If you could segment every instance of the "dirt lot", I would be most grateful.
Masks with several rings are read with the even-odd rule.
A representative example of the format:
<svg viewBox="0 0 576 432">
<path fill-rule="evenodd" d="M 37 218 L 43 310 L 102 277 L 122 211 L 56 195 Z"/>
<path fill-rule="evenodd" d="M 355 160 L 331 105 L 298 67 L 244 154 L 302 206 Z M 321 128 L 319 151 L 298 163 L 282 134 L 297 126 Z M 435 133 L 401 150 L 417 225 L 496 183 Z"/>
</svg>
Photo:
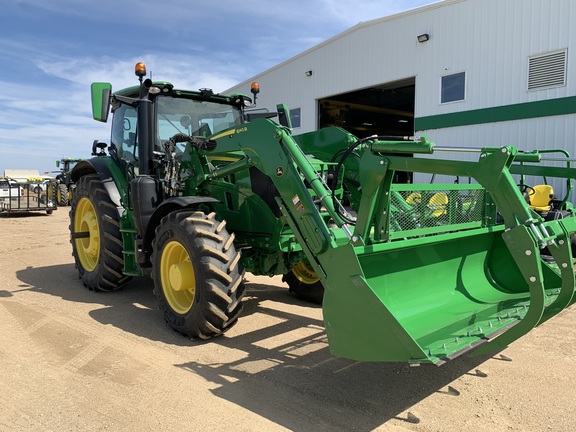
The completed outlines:
<svg viewBox="0 0 576 432">
<path fill-rule="evenodd" d="M 459 358 L 443 366 L 410 367 L 404 364 L 360 363 L 331 356 L 327 347 L 320 309 L 291 297 L 278 278 L 248 276 L 244 312 L 237 325 L 225 336 L 208 342 L 189 341 L 167 328 L 157 308 L 150 278 L 134 280 L 125 289 L 112 293 L 93 293 L 83 287 L 74 268 L 68 237 L 68 208 L 61 208 L 50 216 L 42 213 L 0 218 L 0 322 L 3 330 L 0 335 L 0 431 L 99 431 L 103 430 L 174 431 L 504 431 L 573 431 L 576 423 L 576 325 L 576 307 L 564 312 L 492 357 Z"/>
</svg>

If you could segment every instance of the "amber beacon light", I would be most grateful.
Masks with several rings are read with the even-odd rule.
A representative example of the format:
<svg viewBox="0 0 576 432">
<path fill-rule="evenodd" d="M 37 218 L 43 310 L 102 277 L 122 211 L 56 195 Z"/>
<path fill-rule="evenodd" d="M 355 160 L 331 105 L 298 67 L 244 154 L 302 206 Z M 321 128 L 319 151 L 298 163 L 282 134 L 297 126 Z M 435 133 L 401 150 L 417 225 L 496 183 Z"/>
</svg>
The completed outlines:
<svg viewBox="0 0 576 432">
<path fill-rule="evenodd" d="M 139 77 L 142 77 L 146 75 L 146 67 L 144 63 L 142 62 L 138 62 L 135 66 L 135 75 Z"/>
</svg>

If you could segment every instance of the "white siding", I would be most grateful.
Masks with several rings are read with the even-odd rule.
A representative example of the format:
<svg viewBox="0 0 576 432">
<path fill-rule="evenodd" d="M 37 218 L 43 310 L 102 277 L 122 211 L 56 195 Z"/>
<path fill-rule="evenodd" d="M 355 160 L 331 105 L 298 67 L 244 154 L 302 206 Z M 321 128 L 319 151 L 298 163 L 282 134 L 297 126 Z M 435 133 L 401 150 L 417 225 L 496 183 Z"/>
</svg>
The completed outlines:
<svg viewBox="0 0 576 432">
<path fill-rule="evenodd" d="M 262 89 L 258 105 L 274 110 L 276 103 L 285 103 L 292 108 L 301 108 L 302 124 L 295 134 L 317 129 L 316 101 L 321 98 L 411 77 L 416 77 L 415 118 L 559 98 L 576 96 L 576 1 L 572 0 L 446 0 L 393 16 L 359 24 L 347 31 L 229 90 L 249 93 L 250 81 L 259 80 Z M 573 136 L 576 131 L 576 114 L 422 131 L 440 145 L 473 147 L 514 145 L 524 150 L 558 148 L 564 148 L 572 154 L 576 152 Z M 532 55 L 567 49 L 567 85 L 528 92 L 528 59 Z M 464 101 L 445 104 L 439 104 L 441 76 L 466 71 L 466 97 Z M 430 41 L 418 44 L 417 36 L 424 33 L 430 34 Z M 309 78 L 305 74 L 309 69 L 314 73 Z"/>
<path fill-rule="evenodd" d="M 570 24 L 576 17 L 576 3 L 572 0 L 471 0 L 425 13 L 431 24 L 431 40 L 425 44 L 422 56 L 427 69 L 419 69 L 418 81 L 416 116 L 425 116 L 569 96 L 576 95 L 576 81 L 568 80 L 567 86 L 532 92 L 527 91 L 528 56 L 566 48 L 573 44 L 576 36 Z M 467 71 L 467 99 L 457 104 L 439 105 L 439 76 L 460 71 Z M 568 55 L 568 71 L 573 70 L 575 64 L 574 56 Z"/>
<path fill-rule="evenodd" d="M 312 130 L 316 127 L 315 100 L 320 98 L 414 76 L 417 77 L 415 116 L 418 117 L 576 95 L 576 80 L 569 78 L 566 87 L 527 92 L 527 73 L 529 56 L 570 47 L 576 39 L 576 31 L 571 24 L 576 21 L 576 2 L 572 0 L 448 0 L 395 16 L 360 24 L 328 41 L 280 65 L 255 77 L 261 84 L 260 104 L 273 109 L 276 103 L 283 102 L 292 107 L 302 107 L 303 130 Z M 440 76 L 462 71 L 467 73 L 466 101 L 439 105 Z M 568 49 L 568 75 L 576 69 L 576 56 Z M 248 92 L 251 79 L 229 90 Z M 418 44 L 416 36 L 423 33 L 430 33 L 430 41 Z M 313 70 L 312 77 L 305 76 L 304 71 Z"/>
<path fill-rule="evenodd" d="M 576 115 L 564 115 L 560 116 L 502 122 L 423 131 L 419 133 L 439 145 L 451 147 L 497 147 L 511 145 L 518 147 L 521 151 L 565 149 L 573 156 L 576 154 L 576 144 L 573 137 L 576 129 Z M 454 160 L 477 160 L 479 155 L 472 153 L 443 153 L 441 157 Z M 566 192 L 566 182 L 548 179 L 554 188 L 556 194 L 560 196 Z M 528 178 L 528 184 L 537 184 L 542 182 L 542 178 Z M 428 177 L 421 175 L 416 178 L 417 181 L 427 181 Z M 543 157 L 564 157 L 560 154 L 550 154 Z M 573 191 L 570 201 L 576 202 L 576 195 Z M 438 181 L 452 181 L 455 179 L 437 178 Z M 567 166 L 564 164 L 554 164 L 561 166 Z M 576 166 L 572 161 L 571 166 Z"/>
</svg>

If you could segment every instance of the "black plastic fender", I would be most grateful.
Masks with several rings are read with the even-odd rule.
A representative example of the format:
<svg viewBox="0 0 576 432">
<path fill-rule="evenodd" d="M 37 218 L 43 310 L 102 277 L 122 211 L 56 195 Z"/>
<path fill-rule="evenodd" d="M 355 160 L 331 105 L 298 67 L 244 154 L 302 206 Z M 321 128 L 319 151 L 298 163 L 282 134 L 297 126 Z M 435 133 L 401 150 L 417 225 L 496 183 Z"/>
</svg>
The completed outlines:
<svg viewBox="0 0 576 432">
<path fill-rule="evenodd" d="M 138 262 L 141 267 L 150 267 L 151 263 L 150 259 L 152 252 L 152 241 L 155 235 L 155 231 L 160 222 L 163 217 L 172 212 L 187 209 L 195 209 L 201 204 L 208 204 L 221 202 L 217 199 L 212 197 L 202 196 L 185 196 L 183 197 L 174 197 L 166 199 L 156 208 L 151 216 L 145 229 L 145 234 L 142 240 L 141 251 L 137 251 L 138 258 Z"/>
<path fill-rule="evenodd" d="M 111 163 L 111 159 L 107 158 L 94 158 L 81 161 L 75 166 L 70 174 L 72 182 L 76 183 L 79 178 L 85 175 L 95 173 L 99 176 L 112 201 L 116 205 L 120 218 L 123 215 L 124 207 L 121 202 L 121 196 L 117 185 L 112 175 L 109 165 Z"/>
</svg>

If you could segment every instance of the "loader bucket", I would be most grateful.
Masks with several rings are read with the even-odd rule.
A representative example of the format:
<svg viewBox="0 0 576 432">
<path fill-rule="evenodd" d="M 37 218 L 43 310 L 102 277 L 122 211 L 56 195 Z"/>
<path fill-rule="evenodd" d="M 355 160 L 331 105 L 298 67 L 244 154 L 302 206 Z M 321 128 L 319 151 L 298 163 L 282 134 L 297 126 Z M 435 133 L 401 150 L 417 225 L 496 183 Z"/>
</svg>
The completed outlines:
<svg viewBox="0 0 576 432">
<path fill-rule="evenodd" d="M 472 174 L 483 183 L 486 194 L 483 198 L 477 185 L 464 186 L 398 185 L 370 189 L 370 184 L 385 183 L 385 174 L 379 177 L 369 164 L 362 166 L 363 196 L 360 211 L 367 210 L 370 215 L 363 219 L 359 213 L 355 234 L 364 239 L 366 244 L 343 244 L 318 259 L 325 275 L 324 317 L 331 350 L 334 354 L 358 360 L 427 363 L 441 364 L 473 349 L 478 353 L 501 349 L 574 302 L 575 281 L 569 234 L 576 232 L 575 217 L 545 223 L 527 208 L 506 168 L 504 155 L 495 155 L 489 163 L 493 166 L 499 158 L 503 161 L 498 175 L 469 165 L 462 171 Z M 495 206 L 504 220 L 487 224 L 487 211 Z M 445 160 L 434 170 L 450 172 L 453 167 Z M 421 163 L 415 160 L 401 160 L 403 169 Z M 552 258 L 542 259 L 544 249 Z M 417 207 L 421 212 L 408 211 Z M 386 163 L 393 166 L 391 157 Z M 428 211 L 425 219 L 423 209 Z"/>
<path fill-rule="evenodd" d="M 505 239 L 503 229 L 481 229 L 471 231 L 448 234 L 366 247 L 341 247 L 333 251 L 329 259 L 333 263 L 327 272 L 326 289 L 324 300 L 324 316 L 331 349 L 334 354 L 359 360 L 384 361 L 403 361 L 437 364 L 456 357 L 493 339 L 505 332 L 510 334 L 500 336 L 504 345 L 520 336 L 542 321 L 559 312 L 572 300 L 574 289 L 574 274 L 571 267 L 562 275 L 551 266 L 532 256 L 523 255 L 530 261 L 519 265 L 533 268 L 528 283 Z M 521 243 L 521 238 L 530 239 L 521 235 L 509 243 Z M 528 249 L 538 254 L 529 244 L 525 244 Z"/>
<path fill-rule="evenodd" d="M 285 129 L 275 132 L 285 151 L 255 155 L 251 158 L 264 173 L 266 166 L 261 160 L 279 158 L 273 165 L 282 168 L 279 173 L 270 173 L 280 194 L 279 202 L 282 213 L 305 253 L 307 260 L 324 286 L 323 315 L 330 349 L 335 355 L 362 361 L 384 361 L 440 364 L 472 350 L 478 354 L 484 349 L 499 350 L 573 303 L 575 286 L 570 237 L 576 230 L 576 217 L 546 221 L 528 206 L 509 170 L 518 151 L 514 147 L 459 148 L 439 148 L 424 138 L 381 141 L 370 138 L 359 140 L 345 150 L 332 176 L 340 178 L 339 168 L 354 169 L 354 165 L 346 165 L 344 159 L 358 150 L 357 176 L 343 175 L 353 212 L 346 210 L 328 190 L 321 177 Z M 395 184 L 396 172 L 429 174 L 471 179 L 467 184 Z M 468 161 L 423 157 L 418 154 L 432 155 L 444 151 L 479 152 L 478 161 Z M 316 207 L 326 211 L 331 219 L 327 224 Z M 285 163 L 278 157 L 289 154 L 294 163 Z M 294 166 L 298 165 L 298 172 L 286 175 Z M 542 259 L 545 251 L 552 257 L 548 260 Z M 305 184 L 297 179 L 304 176 Z"/>
</svg>

